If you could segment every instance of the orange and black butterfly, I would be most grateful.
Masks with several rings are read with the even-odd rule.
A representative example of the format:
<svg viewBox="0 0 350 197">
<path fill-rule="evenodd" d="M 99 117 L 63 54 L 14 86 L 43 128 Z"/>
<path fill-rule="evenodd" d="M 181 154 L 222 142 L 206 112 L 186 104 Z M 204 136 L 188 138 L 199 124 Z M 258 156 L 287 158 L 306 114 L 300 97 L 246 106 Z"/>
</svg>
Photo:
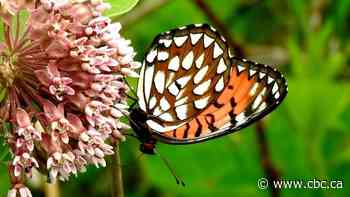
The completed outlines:
<svg viewBox="0 0 350 197">
<path fill-rule="evenodd" d="M 269 66 L 252 62 L 232 56 L 225 40 L 215 29 L 205 24 L 191 25 L 169 31 L 158 35 L 154 40 L 146 56 L 140 72 L 137 91 L 138 107 L 131 109 L 130 116 L 130 123 L 138 138 L 141 142 L 140 150 L 144 153 L 153 155 L 156 141 L 171 144 L 187 144 L 201 142 L 231 133 L 239 130 L 262 118 L 277 107 L 285 97 L 287 93 L 286 80 L 277 70 Z"/>
</svg>

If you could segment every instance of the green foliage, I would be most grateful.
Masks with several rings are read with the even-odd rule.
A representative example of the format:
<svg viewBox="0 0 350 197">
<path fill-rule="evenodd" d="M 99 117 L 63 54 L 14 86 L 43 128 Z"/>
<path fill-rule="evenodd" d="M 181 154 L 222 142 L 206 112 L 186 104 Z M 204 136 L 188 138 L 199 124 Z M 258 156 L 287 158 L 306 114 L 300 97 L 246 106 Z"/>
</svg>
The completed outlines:
<svg viewBox="0 0 350 197">
<path fill-rule="evenodd" d="M 106 15 L 110 15 L 115 16 L 123 14 L 130 11 L 134 6 L 136 6 L 139 1 L 140 0 L 115 0 L 111 1 L 107 1 L 112 5 L 112 9 L 107 11 Z"/>
<path fill-rule="evenodd" d="M 4 100 L 7 94 L 7 89 L 6 88 L 2 88 L 0 85 L 0 103 Z"/>
</svg>

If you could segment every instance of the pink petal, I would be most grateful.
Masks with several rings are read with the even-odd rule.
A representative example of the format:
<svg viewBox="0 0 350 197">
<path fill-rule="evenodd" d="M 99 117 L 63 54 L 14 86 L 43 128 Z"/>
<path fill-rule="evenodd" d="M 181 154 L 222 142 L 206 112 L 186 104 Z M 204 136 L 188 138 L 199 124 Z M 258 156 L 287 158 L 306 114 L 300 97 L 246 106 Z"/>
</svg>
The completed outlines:
<svg viewBox="0 0 350 197">
<path fill-rule="evenodd" d="M 70 10 L 67 10 L 68 13 L 72 14 L 72 17 L 75 18 L 83 24 L 87 22 L 91 19 L 92 15 L 91 9 L 86 5 L 82 4 L 74 4 Z"/>
<path fill-rule="evenodd" d="M 68 96 L 69 101 L 73 103 L 76 106 L 82 110 L 84 109 L 86 105 L 90 102 L 90 98 L 87 97 L 81 93 L 79 93 L 72 96 Z"/>
<path fill-rule="evenodd" d="M 104 64 L 101 65 L 99 65 L 100 70 L 107 71 L 105 72 L 109 72 L 112 70 L 109 68 L 110 67 Z"/>
<path fill-rule="evenodd" d="M 46 52 L 49 56 L 49 57 L 56 58 L 63 58 L 69 56 L 69 48 L 65 45 L 67 44 L 58 41 L 54 41 L 47 47 Z"/>
<path fill-rule="evenodd" d="M 63 84 L 67 85 L 71 83 L 72 83 L 72 79 L 68 77 L 63 77 L 62 76 L 61 81 Z"/>
<path fill-rule="evenodd" d="M 25 188 L 24 188 L 26 192 L 28 197 L 32 197 L 32 195 L 30 191 L 26 186 Z"/>
<path fill-rule="evenodd" d="M 17 195 L 17 189 L 13 188 L 15 189 L 12 189 L 8 192 L 7 197 L 16 197 Z"/>
<path fill-rule="evenodd" d="M 74 115 L 75 114 L 68 113 L 67 118 L 71 125 L 72 123 L 73 127 L 80 131 L 85 130 L 85 128 L 82 123 L 78 116 Z"/>
<path fill-rule="evenodd" d="M 74 74 L 71 78 L 73 81 L 72 85 L 77 86 L 82 89 L 87 89 L 90 85 L 90 83 L 92 80 L 93 75 L 89 74 L 85 72 L 81 72 Z"/>
<path fill-rule="evenodd" d="M 64 104 L 62 103 L 61 102 L 58 106 L 56 112 L 55 110 L 55 114 L 61 118 L 64 118 Z"/>
<path fill-rule="evenodd" d="M 57 89 L 54 85 L 50 85 L 49 87 L 49 91 L 52 95 L 56 95 Z"/>
<path fill-rule="evenodd" d="M 31 122 L 29 116 L 26 111 L 20 108 L 18 108 L 16 113 L 16 117 L 17 123 L 19 126 L 20 127 L 24 128 L 29 126 L 30 124 L 31 126 Z"/>
<path fill-rule="evenodd" d="M 26 190 L 23 188 L 21 188 L 19 189 L 20 197 L 28 197 L 27 194 Z"/>
<path fill-rule="evenodd" d="M 68 86 L 66 86 L 64 87 L 64 91 L 67 95 L 71 95 L 71 96 L 75 94 L 75 90 L 72 88 Z"/>
<path fill-rule="evenodd" d="M 57 66 L 53 63 L 49 63 L 48 66 L 48 73 L 49 73 L 51 78 L 58 77 L 60 77 L 60 72 L 58 70 Z"/>
<path fill-rule="evenodd" d="M 56 106 L 54 104 L 47 100 L 44 100 L 43 102 L 43 106 L 46 117 L 52 120 L 48 120 L 50 121 L 54 121 L 58 119 L 60 119 L 64 117 L 64 111 L 63 104 L 60 104 L 57 109 Z"/>
<path fill-rule="evenodd" d="M 69 138 L 66 132 L 62 134 L 61 135 L 61 139 L 63 143 L 68 144 L 69 142 Z"/>
<path fill-rule="evenodd" d="M 15 177 L 19 177 L 21 173 L 22 169 L 19 165 L 16 165 L 14 169 L 14 173 Z"/>
</svg>

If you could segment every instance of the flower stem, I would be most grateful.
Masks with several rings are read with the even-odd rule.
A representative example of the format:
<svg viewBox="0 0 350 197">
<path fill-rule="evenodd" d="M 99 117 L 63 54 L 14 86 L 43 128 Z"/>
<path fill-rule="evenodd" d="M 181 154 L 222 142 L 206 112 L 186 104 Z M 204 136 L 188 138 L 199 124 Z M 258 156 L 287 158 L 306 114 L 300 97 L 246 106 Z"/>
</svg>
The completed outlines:
<svg viewBox="0 0 350 197">
<path fill-rule="evenodd" d="M 47 183 L 46 182 L 44 186 L 45 192 L 45 197 L 58 197 L 60 196 L 59 192 L 59 188 L 58 181 L 55 181 L 55 182 L 51 184 Z"/>
<path fill-rule="evenodd" d="M 112 174 L 112 197 L 124 197 L 123 182 L 122 172 L 121 163 L 120 152 L 119 145 L 117 142 L 115 145 L 114 152 L 115 152 L 113 156 L 112 157 L 112 168 L 111 166 Z"/>
</svg>

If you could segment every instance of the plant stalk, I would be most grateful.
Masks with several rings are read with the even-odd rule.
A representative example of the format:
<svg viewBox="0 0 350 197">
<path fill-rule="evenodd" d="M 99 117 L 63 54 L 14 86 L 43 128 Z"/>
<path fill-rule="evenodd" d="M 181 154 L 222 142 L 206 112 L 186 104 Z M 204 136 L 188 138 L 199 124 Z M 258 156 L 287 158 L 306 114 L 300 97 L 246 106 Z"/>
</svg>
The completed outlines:
<svg viewBox="0 0 350 197">
<path fill-rule="evenodd" d="M 59 190 L 59 186 L 58 181 L 53 182 L 55 183 L 44 183 L 45 185 L 44 184 L 45 197 L 59 197 L 60 195 Z"/>
<path fill-rule="evenodd" d="M 122 172 L 120 153 L 120 150 L 119 145 L 117 142 L 115 145 L 114 152 L 115 152 L 113 156 L 112 157 L 112 164 L 111 168 L 112 172 L 112 197 L 124 197 L 123 181 Z"/>
</svg>

